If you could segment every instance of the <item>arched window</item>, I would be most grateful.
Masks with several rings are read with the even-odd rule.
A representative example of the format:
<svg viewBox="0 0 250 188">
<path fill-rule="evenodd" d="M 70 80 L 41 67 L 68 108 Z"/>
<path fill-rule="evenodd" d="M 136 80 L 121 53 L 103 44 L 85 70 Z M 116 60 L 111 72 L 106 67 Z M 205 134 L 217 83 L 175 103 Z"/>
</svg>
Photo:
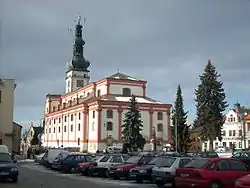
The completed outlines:
<svg viewBox="0 0 250 188">
<path fill-rule="evenodd" d="M 55 126 L 53 131 L 55 134 L 56 129 Z"/>
<path fill-rule="evenodd" d="M 100 97 L 101 95 L 101 91 L 99 90 L 97 90 L 97 97 Z"/>
<path fill-rule="evenodd" d="M 67 120 L 67 116 L 64 117 L 64 122 L 68 121 Z"/>
<path fill-rule="evenodd" d="M 158 125 L 157 123 L 157 131 L 159 132 L 163 132 L 163 124 L 159 123 Z"/>
<path fill-rule="evenodd" d="M 60 134 L 60 127 L 58 127 L 58 131 Z"/>
<path fill-rule="evenodd" d="M 113 118 L 113 110 L 107 110 L 107 112 L 106 117 L 109 118 Z"/>
<path fill-rule="evenodd" d="M 131 89 L 129 88 L 123 88 L 122 95 L 125 96 L 130 96 L 131 94 Z"/>
<path fill-rule="evenodd" d="M 73 121 L 73 114 L 71 114 L 71 121 Z"/>
<path fill-rule="evenodd" d="M 71 132 L 73 132 L 73 125 L 71 125 Z"/>
<path fill-rule="evenodd" d="M 82 130 L 81 129 L 81 124 L 79 122 L 78 127 L 78 131 Z"/>
<path fill-rule="evenodd" d="M 113 129 L 113 123 L 111 122 L 107 122 L 107 131 L 112 131 Z"/>
<path fill-rule="evenodd" d="M 157 115 L 157 120 L 163 120 L 163 113 L 162 112 L 158 112 Z"/>
<path fill-rule="evenodd" d="M 64 126 L 64 132 L 66 132 L 66 126 Z"/>
</svg>

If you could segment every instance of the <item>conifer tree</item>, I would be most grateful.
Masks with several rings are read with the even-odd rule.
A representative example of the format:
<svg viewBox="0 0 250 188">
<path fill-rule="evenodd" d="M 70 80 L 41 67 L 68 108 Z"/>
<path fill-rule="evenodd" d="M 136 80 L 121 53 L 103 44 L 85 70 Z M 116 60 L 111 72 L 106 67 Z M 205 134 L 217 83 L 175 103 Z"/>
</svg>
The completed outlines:
<svg viewBox="0 0 250 188">
<path fill-rule="evenodd" d="M 177 145 L 177 151 L 182 153 L 186 153 L 190 145 L 191 141 L 189 131 L 190 125 L 187 124 L 187 116 L 188 112 L 185 112 L 184 109 L 182 91 L 180 85 L 178 85 L 176 97 L 176 100 L 174 104 L 173 113 L 171 119 L 172 117 L 173 126 L 171 127 L 172 137 L 175 149 Z M 176 135 L 177 137 L 177 144 L 176 141 Z M 177 126 L 177 130 L 176 128 Z"/>
<path fill-rule="evenodd" d="M 133 94 L 130 100 L 130 104 L 128 112 L 125 115 L 125 119 L 124 117 L 122 128 L 123 128 L 122 132 L 123 136 L 123 152 L 134 151 L 138 151 L 138 149 L 144 150 L 143 149 L 145 144 L 145 140 L 140 132 L 141 132 L 143 127 L 143 123 L 141 118 L 141 114 L 139 110 L 138 109 L 136 99 L 134 95 Z"/>
<path fill-rule="evenodd" d="M 196 99 L 195 97 L 196 107 L 196 118 L 194 122 L 194 127 L 201 127 L 201 136 L 202 140 L 206 141 L 210 141 L 209 144 L 209 149 L 213 151 L 213 142 L 217 137 L 220 141 L 222 140 L 221 131 L 222 127 L 224 123 L 223 113 L 227 107 L 226 97 L 225 92 L 223 86 L 223 82 L 219 81 L 220 74 L 216 70 L 215 66 L 212 65 L 211 60 L 209 60 L 204 70 L 204 73 L 200 77 L 201 82 L 198 87 L 195 91 Z"/>
</svg>

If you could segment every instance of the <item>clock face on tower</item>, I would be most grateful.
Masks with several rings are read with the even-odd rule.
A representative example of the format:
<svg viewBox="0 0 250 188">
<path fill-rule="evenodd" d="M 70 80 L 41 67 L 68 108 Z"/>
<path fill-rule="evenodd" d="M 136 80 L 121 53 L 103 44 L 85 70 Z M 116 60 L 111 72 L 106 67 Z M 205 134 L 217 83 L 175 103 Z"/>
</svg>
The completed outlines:
<svg viewBox="0 0 250 188">
<path fill-rule="evenodd" d="M 77 87 L 83 87 L 84 85 L 84 81 L 82 80 L 77 80 Z"/>
</svg>

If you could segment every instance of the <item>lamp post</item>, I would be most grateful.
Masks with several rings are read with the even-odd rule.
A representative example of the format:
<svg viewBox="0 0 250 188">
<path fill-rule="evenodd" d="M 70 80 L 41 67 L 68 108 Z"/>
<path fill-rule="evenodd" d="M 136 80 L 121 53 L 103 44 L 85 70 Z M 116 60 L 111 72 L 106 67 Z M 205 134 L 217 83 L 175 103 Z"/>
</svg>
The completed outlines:
<svg viewBox="0 0 250 188">
<path fill-rule="evenodd" d="M 248 114 L 246 111 L 243 116 L 243 137 L 244 149 L 246 149 L 246 125 L 245 118 Z"/>
<path fill-rule="evenodd" d="M 153 128 L 153 150 L 156 151 L 156 134 L 155 125 Z"/>
</svg>

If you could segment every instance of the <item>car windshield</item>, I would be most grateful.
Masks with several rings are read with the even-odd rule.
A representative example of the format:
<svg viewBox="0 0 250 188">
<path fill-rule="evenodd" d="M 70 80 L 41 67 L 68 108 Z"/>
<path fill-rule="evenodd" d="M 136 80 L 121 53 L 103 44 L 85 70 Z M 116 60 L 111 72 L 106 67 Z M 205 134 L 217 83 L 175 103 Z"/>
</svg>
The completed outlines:
<svg viewBox="0 0 250 188">
<path fill-rule="evenodd" d="M 185 164 L 185 168 L 201 168 L 206 164 L 211 161 L 207 159 L 196 159 L 194 160 L 193 160 L 189 163 L 186 165 Z"/>
<path fill-rule="evenodd" d="M 4 153 L 0 153 L 0 162 L 12 162 L 12 160 L 9 154 Z"/>
<path fill-rule="evenodd" d="M 69 157 L 69 153 L 61 153 L 58 155 L 58 159 L 65 159 L 68 155 Z"/>
<path fill-rule="evenodd" d="M 151 165 L 159 165 L 161 163 L 162 159 L 162 157 L 156 157 L 152 159 L 148 164 Z"/>
<path fill-rule="evenodd" d="M 171 167 L 174 163 L 176 160 L 176 158 L 168 157 L 162 157 L 158 165 L 157 163 L 158 168 L 159 167 Z"/>
<path fill-rule="evenodd" d="M 101 156 L 97 156 L 93 158 L 89 161 L 91 162 L 94 162 L 98 160 Z"/>
<path fill-rule="evenodd" d="M 133 156 L 129 158 L 125 163 L 130 164 L 137 164 L 139 162 L 140 158 L 141 157 L 135 156 Z"/>
</svg>

